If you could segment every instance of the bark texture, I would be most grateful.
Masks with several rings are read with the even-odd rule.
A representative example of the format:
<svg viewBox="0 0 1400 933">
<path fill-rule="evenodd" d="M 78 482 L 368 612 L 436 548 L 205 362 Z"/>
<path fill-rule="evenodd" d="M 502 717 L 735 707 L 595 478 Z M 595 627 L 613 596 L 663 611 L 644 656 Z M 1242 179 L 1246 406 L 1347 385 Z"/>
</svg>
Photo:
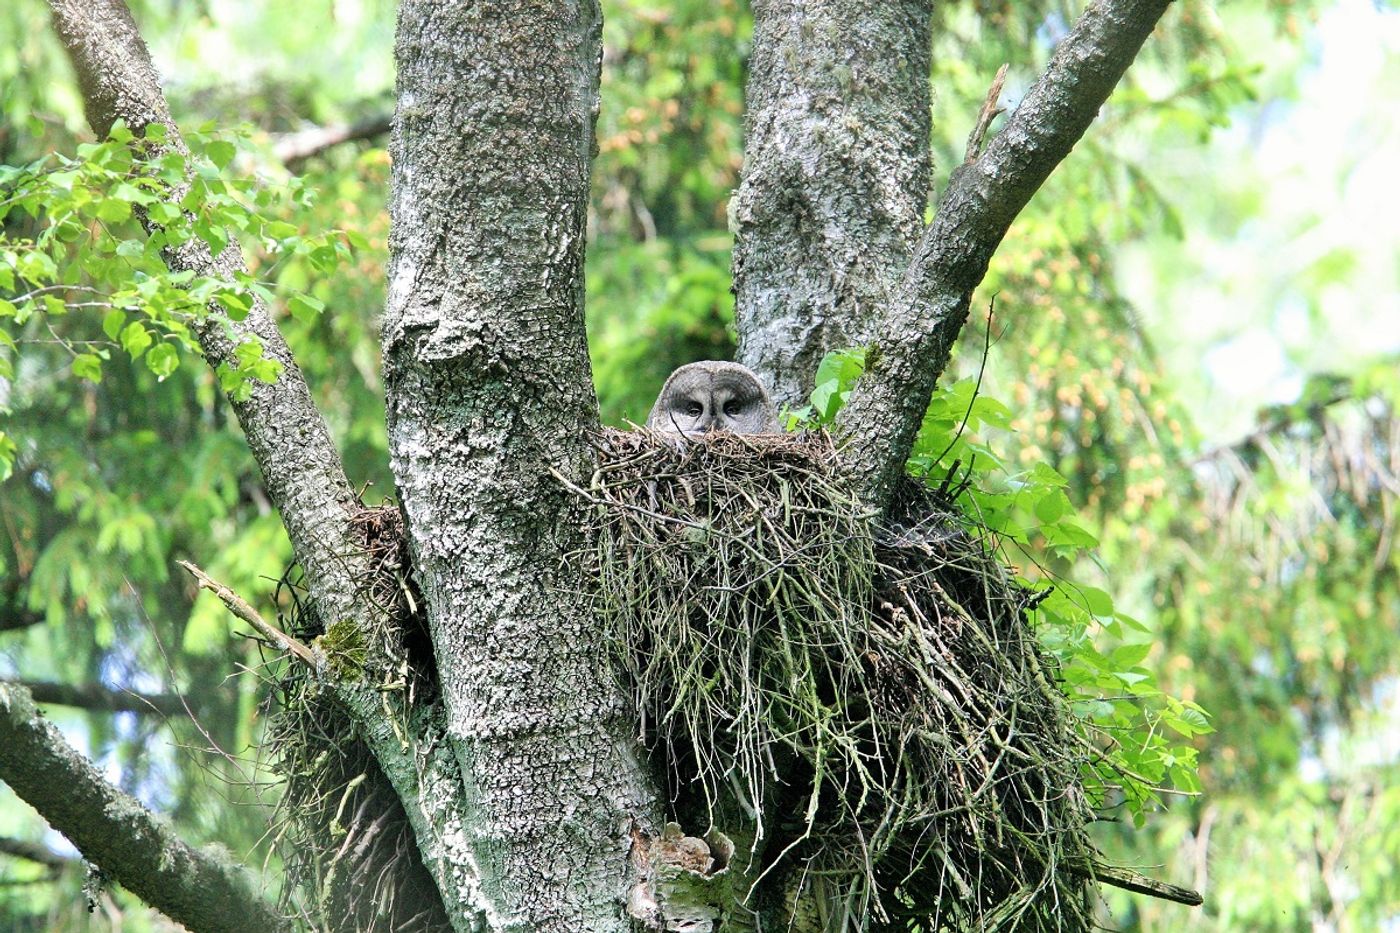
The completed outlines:
<svg viewBox="0 0 1400 933">
<path fill-rule="evenodd" d="M 621 906 L 632 873 L 626 856 L 631 826 L 654 824 L 655 793 L 638 759 L 627 707 L 609 672 L 593 619 L 576 595 L 580 580 L 566 562 L 580 540 L 552 469 L 577 480 L 588 468 L 587 432 L 598 425 L 583 326 L 584 227 L 598 92 L 601 18 L 595 0 L 506 0 L 489 4 L 450 4 L 408 0 L 400 5 L 396 51 L 399 70 L 393 156 L 391 261 L 383 340 L 393 466 L 426 604 L 448 716 L 448 734 L 466 779 L 473 815 L 468 838 L 491 930 L 594 931 L 626 929 Z"/>
<path fill-rule="evenodd" d="M 753 48 L 747 91 L 744 179 L 731 207 L 735 234 L 734 273 L 740 361 L 762 376 L 778 405 L 800 406 L 807 396 L 817 364 L 828 350 L 871 343 L 878 312 L 901 277 L 922 231 L 929 190 L 931 0 L 755 0 Z"/>
<path fill-rule="evenodd" d="M 365 646 L 377 645 L 376 629 L 385 623 L 367 585 L 368 563 L 351 530 L 350 517 L 359 502 L 344 472 L 340 456 L 302 374 L 265 305 L 258 299 L 244 321 L 233 322 L 213 307 L 195 334 L 211 367 L 230 361 L 239 342 L 252 337 L 261 341 L 265 355 L 282 363 L 282 372 L 275 384 L 255 383 L 247 401 L 229 399 L 306 576 L 312 605 L 325 626 L 346 620 L 362 633 Z M 401 799 L 415 832 L 423 861 L 433 875 L 456 930 L 475 930 L 481 925 L 476 874 L 465 843 L 465 801 L 456 760 L 447 749 L 441 712 L 430 707 L 407 708 L 401 695 L 383 692 L 351 675 L 329 683 L 339 703 L 353 719 Z M 75 68 L 93 129 L 104 135 L 118 118 L 139 135 L 151 122 L 168 126 L 167 144 L 185 151 L 139 31 L 123 0 L 50 0 L 53 22 Z M 227 277 L 244 268 L 241 250 L 233 243 L 216 258 L 197 237 L 165 258 L 172 270 Z"/>
<path fill-rule="evenodd" d="M 946 366 L 953 342 L 966 320 L 972 292 L 985 275 L 990 259 L 1016 215 L 1082 136 L 1168 6 L 1169 0 L 1100 0 L 1089 5 L 1069 35 L 1059 45 L 1045 71 L 986 150 L 955 171 L 905 276 L 878 318 L 865 375 L 857 382 L 841 415 L 837 431 L 845 443 L 849 474 L 871 503 L 883 508 L 906 460 L 937 379 Z"/>
<path fill-rule="evenodd" d="M 282 920 L 256 892 L 247 873 L 222 854 L 192 848 L 176 836 L 171 827 L 144 807 L 139 801 L 109 784 L 89 761 L 67 743 L 57 729 L 40 715 L 27 691 L 17 685 L 0 684 L 0 778 L 79 848 L 86 858 L 139 897 L 196 933 L 254 933 L 283 930 Z"/>
</svg>

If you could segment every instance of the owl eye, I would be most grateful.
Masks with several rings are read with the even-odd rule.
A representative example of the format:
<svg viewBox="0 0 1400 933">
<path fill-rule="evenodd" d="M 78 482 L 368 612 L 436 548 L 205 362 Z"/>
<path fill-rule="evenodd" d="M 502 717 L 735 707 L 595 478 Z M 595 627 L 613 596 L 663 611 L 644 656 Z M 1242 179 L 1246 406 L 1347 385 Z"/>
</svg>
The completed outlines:
<svg viewBox="0 0 1400 933">
<path fill-rule="evenodd" d="M 699 417 L 703 412 L 703 406 L 697 402 L 691 401 L 684 406 L 684 411 L 687 416 L 694 417 Z"/>
<path fill-rule="evenodd" d="M 736 401 L 730 401 L 725 403 L 723 410 L 724 414 L 729 417 L 737 417 L 743 409 L 743 405 Z"/>
</svg>

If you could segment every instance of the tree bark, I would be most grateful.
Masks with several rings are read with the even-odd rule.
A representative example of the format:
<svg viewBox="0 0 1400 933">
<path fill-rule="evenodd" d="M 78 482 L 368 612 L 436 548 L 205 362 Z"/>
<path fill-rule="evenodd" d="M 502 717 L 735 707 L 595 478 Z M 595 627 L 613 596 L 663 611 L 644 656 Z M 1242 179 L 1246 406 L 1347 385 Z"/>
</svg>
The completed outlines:
<svg viewBox="0 0 1400 933">
<path fill-rule="evenodd" d="M 1015 217 L 1082 136 L 1168 6 L 1169 0 L 1100 0 L 1089 5 L 1069 35 L 1059 45 L 1045 71 L 986 150 L 956 169 L 903 280 L 879 313 L 866 369 L 839 416 L 838 436 L 844 441 L 848 474 L 870 503 L 883 509 L 910 451 L 934 386 L 947 363 L 953 342 L 966 320 L 972 293 L 985 275 L 990 259 Z"/>
<path fill-rule="evenodd" d="M 598 425 L 583 326 L 584 228 L 598 94 L 601 19 L 596 0 L 505 0 L 490 4 L 445 4 L 405 0 L 399 10 L 397 116 L 392 142 L 391 255 L 383 338 L 392 462 L 426 604 L 448 716 L 447 732 L 467 782 L 474 816 L 468 839 L 492 931 L 620 931 L 627 928 L 621 908 L 632 873 L 627 856 L 631 826 L 655 827 L 656 793 L 639 759 L 628 705 L 610 673 L 595 622 L 577 596 L 582 583 L 567 559 L 581 542 L 552 469 L 577 480 L 588 470 L 587 433 Z"/>
<path fill-rule="evenodd" d="M 735 234 L 734 273 L 740 361 L 761 375 L 778 405 L 800 406 L 810 391 L 815 367 L 829 350 L 868 344 L 874 339 L 877 314 L 902 274 L 923 229 L 929 188 L 931 0 L 755 0 L 752 67 L 746 88 L 747 106 L 744 177 L 731 209 Z"/>
<path fill-rule="evenodd" d="M 107 874 L 139 897 L 196 933 L 254 933 L 284 929 L 283 921 L 255 891 L 245 871 L 219 854 L 191 848 L 139 801 L 107 783 L 93 764 L 67 744 L 57 729 L 40 715 L 27 691 L 15 684 L 0 684 L 0 777 Z"/>
</svg>

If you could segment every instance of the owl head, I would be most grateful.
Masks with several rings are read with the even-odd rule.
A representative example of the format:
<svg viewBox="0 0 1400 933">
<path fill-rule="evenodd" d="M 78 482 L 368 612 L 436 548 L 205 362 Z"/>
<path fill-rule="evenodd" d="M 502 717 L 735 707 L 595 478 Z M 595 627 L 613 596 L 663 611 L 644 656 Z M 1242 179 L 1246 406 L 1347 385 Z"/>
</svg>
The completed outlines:
<svg viewBox="0 0 1400 933">
<path fill-rule="evenodd" d="M 700 361 L 677 368 L 665 383 L 648 417 L 647 426 L 653 430 L 694 434 L 717 430 L 749 434 L 779 432 L 776 410 L 765 388 L 751 371 L 740 364 L 717 361 Z"/>
</svg>

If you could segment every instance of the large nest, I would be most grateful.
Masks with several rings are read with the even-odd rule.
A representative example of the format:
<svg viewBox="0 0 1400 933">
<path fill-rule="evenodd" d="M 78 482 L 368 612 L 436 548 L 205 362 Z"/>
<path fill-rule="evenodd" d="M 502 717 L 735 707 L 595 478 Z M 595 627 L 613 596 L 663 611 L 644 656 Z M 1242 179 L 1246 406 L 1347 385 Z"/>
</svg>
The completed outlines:
<svg viewBox="0 0 1400 933">
<path fill-rule="evenodd" d="M 879 525 L 837 475 L 837 455 L 825 435 L 683 437 L 640 431 L 605 431 L 597 440 L 598 467 L 587 489 L 574 490 L 589 503 L 596 598 L 622 671 L 644 717 L 644 738 L 664 764 L 676 819 L 716 823 L 743 813 L 755 824 L 758 887 L 750 903 L 815 904 L 822 928 L 831 929 L 1083 930 L 1093 925 L 1092 850 L 1085 828 L 1094 815 L 1079 784 L 1085 746 L 1072 731 L 1070 712 L 1026 617 L 1034 595 L 1014 583 L 979 529 L 934 493 L 905 489 L 895 520 Z"/>
</svg>

